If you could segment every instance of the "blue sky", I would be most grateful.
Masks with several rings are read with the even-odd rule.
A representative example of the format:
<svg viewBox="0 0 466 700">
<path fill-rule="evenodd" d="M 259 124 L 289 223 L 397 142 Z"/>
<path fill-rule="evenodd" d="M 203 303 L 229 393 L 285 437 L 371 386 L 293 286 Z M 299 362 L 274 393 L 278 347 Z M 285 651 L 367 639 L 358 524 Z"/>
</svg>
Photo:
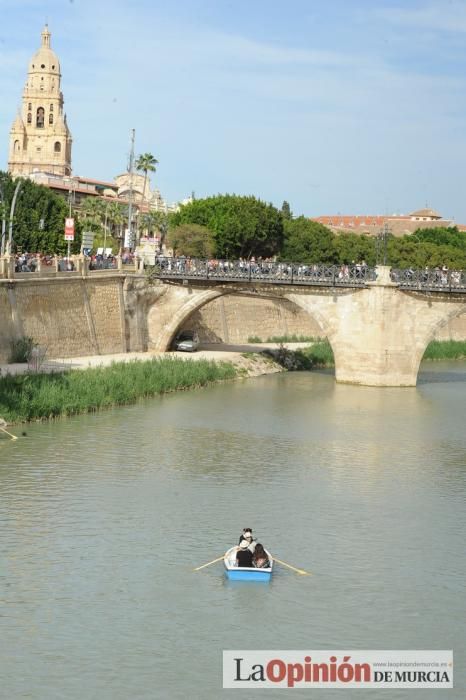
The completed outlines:
<svg viewBox="0 0 466 700">
<path fill-rule="evenodd" d="M 29 59 L 40 43 L 40 33 L 46 19 L 52 34 L 52 46 L 60 58 L 66 111 L 73 136 L 73 173 L 107 180 L 126 169 L 130 128 L 136 128 L 136 153 L 150 151 L 161 161 L 154 181 L 168 201 L 180 200 L 194 190 L 199 197 L 222 192 L 253 194 L 280 206 L 286 198 L 295 214 L 374 213 L 408 212 L 427 203 L 446 216 L 466 224 L 465 167 L 466 151 L 466 2 L 455 0 L 287 0 L 174 0 L 170 3 L 155 0 L 0 0 L 0 168 L 6 167 L 9 130 L 20 102 Z"/>
</svg>

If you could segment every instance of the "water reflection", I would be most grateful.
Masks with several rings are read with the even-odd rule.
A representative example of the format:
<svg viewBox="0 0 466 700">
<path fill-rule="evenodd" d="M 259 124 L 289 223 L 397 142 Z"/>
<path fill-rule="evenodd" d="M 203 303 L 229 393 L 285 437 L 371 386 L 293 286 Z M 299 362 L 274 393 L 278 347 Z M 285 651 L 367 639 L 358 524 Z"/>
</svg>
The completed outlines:
<svg viewBox="0 0 466 700">
<path fill-rule="evenodd" d="M 425 648 L 427 639 L 434 647 L 462 649 L 466 640 L 463 622 L 458 612 L 465 588 L 464 550 L 466 479 L 466 438 L 463 425 L 466 400 L 463 389 L 466 370 L 458 365 L 440 369 L 460 376 L 460 382 L 421 382 L 417 389 L 380 389 L 336 385 L 328 373 L 279 375 L 173 395 L 96 415 L 29 427 L 27 439 L 0 444 L 0 555 L 1 617 L 3 687 L 4 697 L 126 699 L 130 697 L 191 698 L 194 686 L 205 699 L 220 697 L 220 656 L 222 648 Z M 236 539 L 243 525 L 253 525 L 258 537 L 276 556 L 314 573 L 304 578 L 277 567 L 271 583 L 260 586 L 226 581 L 221 563 L 194 574 L 192 568 L 220 555 Z M 463 660 L 458 658 L 456 671 L 459 682 L 450 697 L 462 698 Z M 387 700 L 402 696 L 385 691 Z"/>
</svg>

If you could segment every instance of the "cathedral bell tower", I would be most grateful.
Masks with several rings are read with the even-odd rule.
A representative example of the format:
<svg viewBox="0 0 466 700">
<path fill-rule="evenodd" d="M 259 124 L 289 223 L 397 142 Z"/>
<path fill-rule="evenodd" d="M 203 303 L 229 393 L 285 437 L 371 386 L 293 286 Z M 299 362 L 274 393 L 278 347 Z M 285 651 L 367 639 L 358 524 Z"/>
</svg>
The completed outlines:
<svg viewBox="0 0 466 700">
<path fill-rule="evenodd" d="M 64 99 L 60 88 L 61 81 L 60 64 L 57 56 L 50 46 L 50 34 L 47 24 L 41 34 L 41 46 L 30 61 L 27 79 L 23 93 L 22 108 L 17 115 L 10 132 L 10 140 L 8 170 L 14 176 L 25 176 L 35 172 L 43 172 L 63 176 L 71 176 L 71 153 L 72 139 L 63 110 Z"/>
</svg>

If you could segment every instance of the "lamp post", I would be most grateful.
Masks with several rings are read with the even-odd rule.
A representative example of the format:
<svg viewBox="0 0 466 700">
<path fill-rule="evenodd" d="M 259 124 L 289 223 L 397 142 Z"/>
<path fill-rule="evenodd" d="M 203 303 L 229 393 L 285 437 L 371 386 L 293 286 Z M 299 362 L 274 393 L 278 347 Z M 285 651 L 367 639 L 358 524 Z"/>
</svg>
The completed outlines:
<svg viewBox="0 0 466 700">
<path fill-rule="evenodd" d="M 109 202 L 107 201 L 105 209 L 104 226 L 104 233 L 103 254 L 103 260 L 104 266 L 105 268 L 106 250 L 107 227 L 108 217 L 108 210 Z"/>
<path fill-rule="evenodd" d="M 377 265 L 381 264 L 386 267 L 387 263 L 387 243 L 388 237 L 391 232 L 387 222 L 384 222 L 383 228 L 379 233 L 376 238 L 376 263 Z"/>
<path fill-rule="evenodd" d="M 5 245 L 6 223 L 6 205 L 3 186 L 3 183 L 0 179 L 0 202 L 2 209 L 2 219 L 1 240 L 1 244 L 0 253 L 3 257 L 5 250 Z"/>
<path fill-rule="evenodd" d="M 23 178 L 18 178 L 16 186 L 14 192 L 10 210 L 9 227 L 9 231 L 7 249 L 7 254 L 11 255 L 12 244 L 13 234 L 13 220 L 14 214 L 17 198 L 20 192 L 23 182 Z"/>
</svg>

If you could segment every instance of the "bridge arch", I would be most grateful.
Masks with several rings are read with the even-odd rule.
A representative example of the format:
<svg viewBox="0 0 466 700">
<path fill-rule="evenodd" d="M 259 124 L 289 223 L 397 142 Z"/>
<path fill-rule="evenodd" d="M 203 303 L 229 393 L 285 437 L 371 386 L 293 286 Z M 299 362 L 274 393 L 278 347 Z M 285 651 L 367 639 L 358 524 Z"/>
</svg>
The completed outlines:
<svg viewBox="0 0 466 700">
<path fill-rule="evenodd" d="M 153 304 L 148 308 L 147 323 L 147 330 L 150 348 L 160 352 L 166 352 L 170 347 L 173 339 L 179 330 L 193 314 L 211 302 L 217 299 L 232 296 L 251 300 L 252 304 L 259 299 L 285 302 L 305 313 L 316 325 L 323 336 L 327 335 L 330 329 L 323 313 L 311 311 L 283 293 L 272 293 L 268 291 L 246 291 L 239 294 L 236 288 L 219 287 L 208 289 L 184 289 L 177 287 L 172 287 L 170 296 L 172 303 L 164 296 L 163 305 Z"/>
<path fill-rule="evenodd" d="M 420 337 L 416 345 L 415 362 L 416 370 L 416 374 L 418 373 L 421 362 L 427 347 L 432 340 L 434 340 L 437 333 L 454 319 L 466 313 L 466 299 L 461 307 L 457 303 L 451 304 L 451 308 L 447 308 L 447 309 L 440 318 L 436 319 L 426 331 L 425 335 Z"/>
</svg>

